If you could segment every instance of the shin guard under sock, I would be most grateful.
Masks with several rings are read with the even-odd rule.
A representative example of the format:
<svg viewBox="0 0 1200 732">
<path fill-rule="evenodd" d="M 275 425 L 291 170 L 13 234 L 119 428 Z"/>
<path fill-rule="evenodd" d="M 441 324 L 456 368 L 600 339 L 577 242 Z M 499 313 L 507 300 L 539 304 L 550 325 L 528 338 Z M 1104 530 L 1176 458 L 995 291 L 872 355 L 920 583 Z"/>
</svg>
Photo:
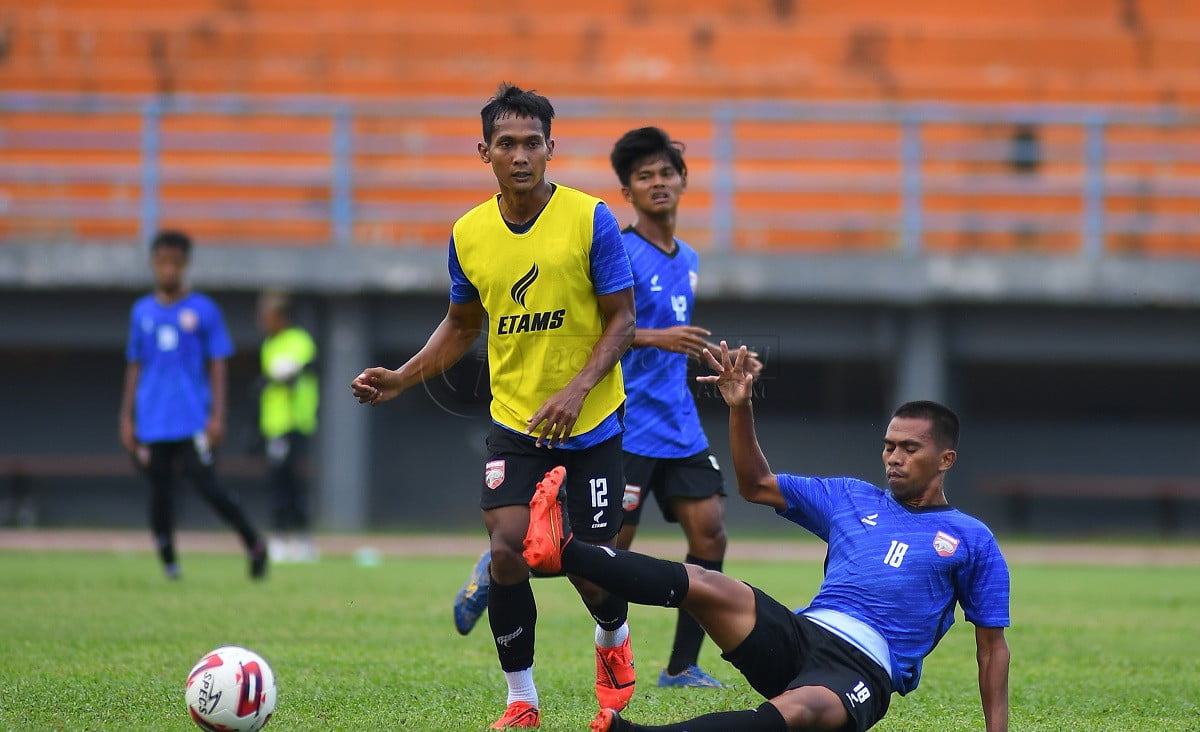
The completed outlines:
<svg viewBox="0 0 1200 732">
<path fill-rule="evenodd" d="M 588 605 L 588 610 L 597 624 L 602 630 L 612 632 L 617 630 L 624 625 L 628 617 L 628 601 L 616 594 L 610 594 L 606 600 L 595 606 Z"/>
<path fill-rule="evenodd" d="M 671 607 L 678 607 L 686 595 L 689 585 L 686 569 L 680 563 L 651 557 L 633 552 L 592 545 L 577 541 L 569 541 L 562 550 L 563 572 L 577 575 L 635 604 Z"/>
<path fill-rule="evenodd" d="M 501 667 L 506 672 L 520 671 L 531 667 L 534 660 L 534 643 L 537 612 L 535 600 L 530 584 L 528 580 L 514 585 L 501 585 L 493 582 L 489 588 L 488 617 Z"/>
</svg>

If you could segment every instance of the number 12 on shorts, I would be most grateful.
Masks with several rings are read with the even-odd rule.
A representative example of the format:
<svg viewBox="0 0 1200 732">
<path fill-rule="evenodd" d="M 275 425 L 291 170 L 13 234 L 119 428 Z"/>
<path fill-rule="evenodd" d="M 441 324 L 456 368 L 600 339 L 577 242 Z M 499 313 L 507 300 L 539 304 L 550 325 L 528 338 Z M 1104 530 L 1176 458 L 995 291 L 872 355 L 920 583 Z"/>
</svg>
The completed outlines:
<svg viewBox="0 0 1200 732">
<path fill-rule="evenodd" d="M 608 506 L 608 486 L 606 477 L 590 478 L 589 480 L 591 499 L 591 504 L 593 508 L 604 508 Z"/>
</svg>

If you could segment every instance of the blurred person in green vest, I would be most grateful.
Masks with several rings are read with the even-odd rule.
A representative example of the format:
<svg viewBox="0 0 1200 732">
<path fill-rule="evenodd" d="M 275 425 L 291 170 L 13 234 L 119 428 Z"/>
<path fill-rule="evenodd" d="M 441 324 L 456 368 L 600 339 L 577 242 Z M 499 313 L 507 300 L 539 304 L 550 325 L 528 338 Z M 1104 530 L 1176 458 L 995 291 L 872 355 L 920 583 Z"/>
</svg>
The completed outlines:
<svg viewBox="0 0 1200 732">
<path fill-rule="evenodd" d="M 266 292 L 260 296 L 258 307 L 258 323 L 265 336 L 261 349 L 262 386 L 260 400 L 259 429 L 264 440 L 273 504 L 273 534 L 269 542 L 269 555 L 273 561 L 315 561 L 319 556 L 310 532 L 306 464 L 310 441 L 316 429 L 319 394 L 316 367 L 316 345 L 309 333 L 292 322 L 291 298 L 284 292 Z"/>
</svg>

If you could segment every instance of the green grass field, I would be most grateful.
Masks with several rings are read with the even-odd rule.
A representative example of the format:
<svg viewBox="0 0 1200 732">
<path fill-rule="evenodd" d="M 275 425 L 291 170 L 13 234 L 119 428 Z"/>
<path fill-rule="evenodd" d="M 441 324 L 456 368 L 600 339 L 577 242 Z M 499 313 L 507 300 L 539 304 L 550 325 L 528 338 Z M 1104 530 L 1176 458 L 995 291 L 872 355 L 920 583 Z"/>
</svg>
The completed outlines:
<svg viewBox="0 0 1200 732">
<path fill-rule="evenodd" d="M 311 565 L 277 565 L 265 585 L 247 581 L 243 561 L 234 555 L 184 554 L 184 580 L 169 584 L 148 552 L 127 554 L 0 552 L 4 604 L 0 614 L 0 730 L 194 730 L 184 710 L 182 683 L 193 662 L 210 648 L 229 643 L 249 646 L 267 657 L 278 678 L 279 702 L 269 730 L 483 730 L 504 708 L 504 687 L 485 620 L 472 636 L 458 637 L 451 622 L 450 602 L 474 557 L 386 558 L 376 567 L 357 566 L 349 557 L 333 556 Z M 1013 730 L 1198 730 L 1200 720 L 1200 567 L 1014 566 L 1011 697 Z M 565 580 L 536 580 L 539 608 L 537 675 L 545 730 L 584 730 L 595 711 L 590 620 Z M 675 611 L 635 607 L 632 618 L 635 654 L 643 681 L 625 716 L 646 724 L 671 722 L 712 710 L 755 706 L 761 701 L 707 643 L 700 663 L 731 687 L 724 690 L 658 690 L 653 683 L 668 654 Z M 907 698 L 894 697 L 891 713 L 875 730 L 982 730 L 976 685 L 972 628 L 960 621 L 926 663 L 922 686 Z M 804 604 L 820 580 L 818 562 L 731 561 L 727 569 L 790 604 Z"/>
</svg>

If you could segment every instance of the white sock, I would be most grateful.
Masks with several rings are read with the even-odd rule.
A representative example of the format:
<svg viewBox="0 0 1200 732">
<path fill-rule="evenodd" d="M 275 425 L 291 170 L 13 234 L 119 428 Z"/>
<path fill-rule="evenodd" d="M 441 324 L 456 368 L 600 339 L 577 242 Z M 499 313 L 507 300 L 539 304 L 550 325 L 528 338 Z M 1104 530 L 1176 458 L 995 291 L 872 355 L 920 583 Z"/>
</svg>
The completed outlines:
<svg viewBox="0 0 1200 732">
<path fill-rule="evenodd" d="M 533 678 L 532 667 L 523 670 L 512 672 L 504 672 L 508 687 L 507 705 L 517 701 L 522 701 L 530 704 L 535 707 L 539 707 L 538 694 Z"/>
<path fill-rule="evenodd" d="M 629 636 L 629 630 L 627 622 L 621 625 L 618 629 L 611 631 L 604 630 L 601 626 L 597 625 L 595 629 L 595 643 L 597 647 L 606 648 L 613 648 L 622 645 Z"/>
</svg>

